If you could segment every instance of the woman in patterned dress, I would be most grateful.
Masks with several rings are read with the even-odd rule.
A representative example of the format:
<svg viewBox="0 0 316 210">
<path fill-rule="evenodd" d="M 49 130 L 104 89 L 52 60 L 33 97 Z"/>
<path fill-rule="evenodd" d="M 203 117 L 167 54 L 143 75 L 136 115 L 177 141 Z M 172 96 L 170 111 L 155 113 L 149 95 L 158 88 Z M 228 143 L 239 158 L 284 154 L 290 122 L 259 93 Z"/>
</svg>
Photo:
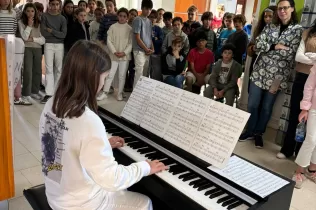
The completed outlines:
<svg viewBox="0 0 316 210">
<path fill-rule="evenodd" d="M 251 115 L 245 132 L 240 137 L 239 141 L 245 141 L 248 139 L 255 139 L 255 145 L 258 149 L 263 147 L 263 141 L 262 136 L 266 129 L 267 124 L 272 114 L 273 106 L 279 92 L 287 89 L 287 84 L 290 74 L 294 69 L 296 52 L 300 43 L 303 29 L 298 23 L 295 8 L 295 4 L 294 0 L 280 0 L 277 5 L 277 15 L 275 23 L 267 25 L 256 39 L 255 51 L 257 52 L 258 56 L 257 60 L 250 78 L 251 80 L 249 89 L 248 106 L 248 111 Z"/>
</svg>

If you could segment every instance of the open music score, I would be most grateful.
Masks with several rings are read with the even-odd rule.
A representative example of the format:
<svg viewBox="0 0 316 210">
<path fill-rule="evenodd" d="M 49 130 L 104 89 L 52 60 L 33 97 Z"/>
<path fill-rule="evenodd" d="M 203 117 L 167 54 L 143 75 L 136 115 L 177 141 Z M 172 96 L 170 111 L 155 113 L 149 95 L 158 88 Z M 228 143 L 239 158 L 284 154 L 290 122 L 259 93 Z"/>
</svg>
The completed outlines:
<svg viewBox="0 0 316 210">
<path fill-rule="evenodd" d="M 152 96 L 147 108 L 143 119 L 140 126 L 162 138 L 166 129 L 166 125 L 169 124 L 170 119 L 176 108 L 176 104 L 177 104 L 181 94 L 181 89 L 170 86 L 163 83 L 158 83 L 155 88 L 153 92 Z"/>
<path fill-rule="evenodd" d="M 138 82 L 133 91 L 121 114 L 121 116 L 130 121 L 138 125 L 141 123 L 143 118 L 149 102 L 150 102 L 150 98 L 153 92 L 157 82 L 146 77 L 141 77 Z"/>
<path fill-rule="evenodd" d="M 282 179 L 275 175 L 252 164 L 234 155 L 229 160 L 227 165 L 223 169 L 219 169 L 211 166 L 207 168 L 211 170 L 230 180 L 243 187 L 253 192 L 263 198 L 278 190 L 289 183 L 287 180 Z"/>
<path fill-rule="evenodd" d="M 240 110 L 190 92 L 147 78 L 141 76 L 141 80 L 137 84 L 121 115 L 123 117 L 184 150 L 209 163 L 216 167 L 221 168 L 225 167 L 231 155 L 239 137 L 250 115 L 250 114 Z"/>
</svg>

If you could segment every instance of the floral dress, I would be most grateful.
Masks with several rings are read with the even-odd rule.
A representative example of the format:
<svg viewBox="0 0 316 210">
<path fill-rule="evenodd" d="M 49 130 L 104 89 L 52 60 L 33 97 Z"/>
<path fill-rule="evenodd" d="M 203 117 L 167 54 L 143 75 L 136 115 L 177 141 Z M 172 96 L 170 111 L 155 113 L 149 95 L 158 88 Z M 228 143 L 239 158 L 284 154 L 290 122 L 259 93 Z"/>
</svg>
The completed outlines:
<svg viewBox="0 0 316 210">
<path fill-rule="evenodd" d="M 259 54 L 252 73 L 250 78 L 253 83 L 260 88 L 265 90 L 269 90 L 272 84 L 275 79 L 280 79 L 280 90 L 287 90 L 287 84 L 289 77 L 291 73 L 294 69 L 295 63 L 295 58 L 296 52 L 299 46 L 303 30 L 302 26 L 295 24 L 291 24 L 280 34 L 281 27 L 273 24 L 270 24 L 265 27 L 260 35 L 256 39 L 256 50 Z M 281 44 L 289 48 L 289 50 L 270 50 L 271 46 L 277 44 Z"/>
</svg>

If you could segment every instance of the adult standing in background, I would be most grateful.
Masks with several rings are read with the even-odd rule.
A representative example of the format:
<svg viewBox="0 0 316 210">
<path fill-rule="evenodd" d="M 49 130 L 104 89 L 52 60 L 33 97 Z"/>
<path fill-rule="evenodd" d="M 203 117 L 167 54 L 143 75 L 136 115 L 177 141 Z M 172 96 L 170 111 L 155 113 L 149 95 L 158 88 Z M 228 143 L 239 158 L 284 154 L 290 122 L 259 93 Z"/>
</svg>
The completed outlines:
<svg viewBox="0 0 316 210">
<path fill-rule="evenodd" d="M 290 157 L 294 154 L 297 155 L 302 145 L 302 143 L 295 141 L 295 137 L 296 127 L 299 122 L 298 117 L 301 111 L 300 106 L 300 102 L 303 98 L 304 87 L 313 64 L 316 63 L 316 23 L 310 28 L 303 32 L 302 39 L 295 58 L 296 62 L 296 76 L 293 85 L 291 97 L 290 113 L 289 118 L 289 124 L 281 151 L 277 154 L 277 158 L 282 159 Z"/>
<path fill-rule="evenodd" d="M 295 8 L 295 4 L 294 0 L 280 0 L 277 5 L 277 10 L 278 14 L 276 24 L 270 24 L 266 26 L 260 35 L 256 39 L 255 51 L 260 54 L 250 78 L 251 80 L 249 89 L 248 106 L 248 112 L 251 113 L 246 130 L 240 137 L 239 141 L 245 141 L 248 139 L 255 139 L 255 146 L 258 148 L 263 148 L 263 141 L 262 136 L 266 129 L 267 124 L 271 116 L 275 101 L 280 90 L 286 90 L 289 77 L 294 68 L 294 59 L 302 36 L 303 28 L 298 23 Z"/>
</svg>

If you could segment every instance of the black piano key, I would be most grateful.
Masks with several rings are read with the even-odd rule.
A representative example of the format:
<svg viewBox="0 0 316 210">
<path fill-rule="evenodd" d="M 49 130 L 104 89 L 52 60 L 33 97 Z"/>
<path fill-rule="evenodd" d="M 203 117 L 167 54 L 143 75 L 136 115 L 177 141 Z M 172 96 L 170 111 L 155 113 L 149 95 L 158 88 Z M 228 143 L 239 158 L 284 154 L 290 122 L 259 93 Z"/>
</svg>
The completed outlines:
<svg viewBox="0 0 316 210">
<path fill-rule="evenodd" d="M 137 145 L 133 145 L 130 147 L 136 150 L 138 149 L 147 147 L 147 144 L 143 143 L 141 145 L 141 143 Z"/>
<path fill-rule="evenodd" d="M 190 186 L 194 185 L 199 182 L 203 181 L 202 177 L 201 179 L 198 179 L 190 182 L 189 184 Z"/>
<path fill-rule="evenodd" d="M 197 188 L 199 189 L 196 190 L 201 191 L 213 186 L 213 184 L 209 182 L 205 184 Z"/>
<path fill-rule="evenodd" d="M 211 194 L 221 191 L 221 189 L 216 187 L 214 189 L 206 191 L 205 194 L 205 196 L 211 195 Z"/>
<path fill-rule="evenodd" d="M 180 165 L 174 165 L 169 167 L 169 171 L 170 173 L 175 172 L 179 172 L 177 171 L 184 172 L 186 171 L 186 168 L 184 166 Z"/>
<path fill-rule="evenodd" d="M 227 207 L 228 210 L 234 209 L 235 208 L 243 204 L 243 202 L 242 201 L 238 201 L 238 202 L 232 204 Z"/>
<path fill-rule="evenodd" d="M 193 174 L 190 176 L 188 176 L 182 179 L 183 181 L 184 182 L 189 181 L 193 179 L 198 177 L 198 175 L 197 174 Z"/>
<path fill-rule="evenodd" d="M 210 199 L 212 199 L 225 194 L 225 192 L 224 191 L 221 191 L 214 193 L 209 196 Z"/>
<path fill-rule="evenodd" d="M 185 172 L 186 171 L 188 171 L 188 167 L 187 169 L 186 167 L 181 165 L 181 166 L 178 167 L 172 170 L 171 173 L 174 175 Z M 170 170 L 169 171 L 170 173 Z"/>
<path fill-rule="evenodd" d="M 155 151 L 155 152 L 147 154 L 144 156 L 148 158 L 148 156 L 150 156 L 155 153 L 158 153 L 158 151 Z"/>
<path fill-rule="evenodd" d="M 209 182 L 208 180 L 204 180 L 203 178 L 203 180 L 193 185 L 193 188 L 197 188 L 204 185 L 205 184 Z"/>
<path fill-rule="evenodd" d="M 112 136 L 119 136 L 121 134 L 127 133 L 122 130 L 117 130 L 119 131 L 110 132 Z"/>
<path fill-rule="evenodd" d="M 186 171 L 189 171 L 187 170 L 183 171 L 172 172 L 173 175 L 177 175 L 182 173 Z"/>
<path fill-rule="evenodd" d="M 112 131 L 115 130 L 119 131 L 122 130 L 122 129 L 114 125 L 108 125 L 104 127 L 106 128 L 105 129 L 108 131 Z"/>
<path fill-rule="evenodd" d="M 225 207 L 234 203 L 238 201 L 238 199 L 234 198 L 229 200 L 228 200 L 222 203 L 222 206 Z"/>
<path fill-rule="evenodd" d="M 157 152 L 148 154 L 147 157 L 149 159 L 156 159 L 156 157 L 157 157 L 162 154 L 162 152 L 161 154 L 158 150 Z M 145 156 L 146 158 L 146 155 Z"/>
<path fill-rule="evenodd" d="M 165 164 L 163 165 L 170 165 L 176 163 L 176 161 L 170 158 L 168 158 L 167 159 L 160 161 L 163 163 Z"/>
<path fill-rule="evenodd" d="M 125 143 L 133 142 L 137 141 L 138 142 L 140 141 L 133 137 L 131 138 L 124 138 Z"/>
<path fill-rule="evenodd" d="M 184 174 L 183 174 L 179 176 L 179 179 L 181 179 L 194 174 L 193 172 L 189 172 Z"/>
<path fill-rule="evenodd" d="M 152 147 L 148 146 L 147 148 L 138 149 L 137 152 L 139 152 L 141 154 L 145 154 L 150 152 L 157 151 Z"/>
<path fill-rule="evenodd" d="M 167 156 L 161 153 L 159 153 L 157 154 L 153 156 L 152 155 L 150 159 L 154 160 L 158 160 L 165 159 Z"/>
<path fill-rule="evenodd" d="M 131 137 L 132 137 L 132 135 L 128 133 L 124 132 L 117 132 L 110 134 L 113 136 L 118 136 L 122 138 Z"/>
<path fill-rule="evenodd" d="M 224 197 L 219 199 L 217 202 L 218 204 L 219 202 L 219 204 L 231 199 L 233 199 L 233 196 L 229 195 L 228 195 Z"/>
</svg>

